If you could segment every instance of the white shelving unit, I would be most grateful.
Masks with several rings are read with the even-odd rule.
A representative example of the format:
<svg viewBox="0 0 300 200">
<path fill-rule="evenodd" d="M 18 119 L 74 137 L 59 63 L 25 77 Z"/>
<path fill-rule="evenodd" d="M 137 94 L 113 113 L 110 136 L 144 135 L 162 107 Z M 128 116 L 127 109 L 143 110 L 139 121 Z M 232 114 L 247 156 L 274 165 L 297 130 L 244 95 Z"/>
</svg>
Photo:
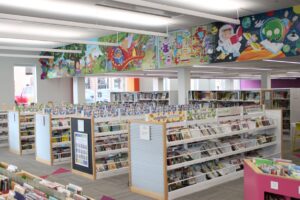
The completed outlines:
<svg viewBox="0 0 300 200">
<path fill-rule="evenodd" d="M 77 129 L 77 125 L 78 121 L 87 120 L 90 124 L 87 126 L 92 127 L 90 131 L 85 129 L 85 135 L 86 133 L 91 140 L 87 143 L 91 145 L 91 151 L 86 154 L 91 155 L 92 163 L 88 170 L 84 171 L 81 167 L 75 169 L 73 164 L 73 172 L 93 179 L 100 179 L 123 174 L 128 173 L 128 126 L 129 120 L 135 120 L 144 119 L 144 116 L 118 116 L 120 117 L 100 118 L 87 118 L 73 117 L 72 120 L 77 122 L 72 124 L 72 136 L 77 134 L 75 133 L 79 131 L 73 131 Z M 74 163 L 76 162 L 75 158 L 72 158 Z M 76 135 L 73 139 L 76 140 Z M 86 123 L 84 126 L 87 127 Z"/>
<path fill-rule="evenodd" d="M 8 114 L 8 119 L 9 141 L 9 147 L 10 151 L 19 155 L 30 154 L 34 154 L 35 152 L 35 113 L 28 112 L 24 112 L 10 111 Z"/>
<path fill-rule="evenodd" d="M 170 123 L 142 122 L 132 122 L 130 125 L 129 148 L 130 166 L 130 185 L 131 191 L 156 199 L 166 200 L 175 199 L 233 180 L 243 176 L 243 165 L 242 160 L 247 157 L 258 156 L 269 158 L 272 157 L 281 157 L 282 110 L 266 110 L 260 113 L 249 113 L 245 115 L 242 108 L 240 114 L 236 112 L 230 112 L 229 108 L 224 109 L 217 109 L 217 117 L 213 119 L 195 120 L 196 121 Z"/>
<path fill-rule="evenodd" d="M 41 114 L 36 114 L 36 160 L 45 164 L 52 165 L 71 163 L 71 150 L 70 129 L 70 115 L 63 115 Z"/>
<path fill-rule="evenodd" d="M 147 92 L 112 92 L 111 95 L 111 102 L 120 103 L 131 103 L 154 102 L 159 105 L 177 105 L 178 101 L 178 92 L 176 91 L 151 91 Z"/>
<path fill-rule="evenodd" d="M 8 112 L 6 111 L 0 111 L 0 147 L 7 147 L 8 145 Z"/>
</svg>

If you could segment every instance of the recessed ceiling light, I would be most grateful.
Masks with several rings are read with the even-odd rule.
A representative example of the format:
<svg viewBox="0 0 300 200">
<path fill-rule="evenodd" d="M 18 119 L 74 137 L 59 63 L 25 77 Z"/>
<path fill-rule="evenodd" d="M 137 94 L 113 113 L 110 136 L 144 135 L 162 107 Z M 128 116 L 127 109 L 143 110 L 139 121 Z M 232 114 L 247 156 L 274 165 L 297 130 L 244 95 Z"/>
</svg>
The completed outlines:
<svg viewBox="0 0 300 200">
<path fill-rule="evenodd" d="M 97 19 L 110 21 L 119 22 L 127 24 L 132 24 L 146 26 L 164 26 L 170 24 L 172 21 L 172 19 L 165 17 L 157 16 L 146 14 L 139 13 L 117 9 L 104 7 L 93 5 L 89 5 L 81 3 L 65 2 L 45 0 L 28 0 L 25 2 L 20 2 L 20 0 L 0 0 L 0 6 L 15 7 L 20 8 L 24 10 L 31 11 L 36 11 L 49 14 L 66 16 L 75 17 L 79 17 L 91 19 Z M 94 22 L 97 23 L 97 21 Z"/>
<path fill-rule="evenodd" d="M 268 62 L 272 62 L 283 63 L 294 64 L 298 64 L 299 66 L 300 62 L 289 61 L 277 60 L 269 60 L 266 59 L 262 61 Z"/>
</svg>

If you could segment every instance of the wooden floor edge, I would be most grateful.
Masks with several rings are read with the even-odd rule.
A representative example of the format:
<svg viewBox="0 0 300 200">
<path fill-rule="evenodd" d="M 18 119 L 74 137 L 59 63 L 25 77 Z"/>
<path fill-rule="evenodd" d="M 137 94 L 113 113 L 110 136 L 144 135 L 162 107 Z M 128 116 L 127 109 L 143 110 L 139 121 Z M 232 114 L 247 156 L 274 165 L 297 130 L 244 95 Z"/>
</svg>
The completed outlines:
<svg viewBox="0 0 300 200">
<path fill-rule="evenodd" d="M 44 164 L 51 166 L 52 166 L 52 165 L 51 161 L 48 161 L 38 157 L 36 157 L 36 161 L 37 161 Z"/>
<path fill-rule="evenodd" d="M 72 169 L 71 171 L 73 171 L 71 172 L 77 175 L 82 176 L 89 179 L 94 180 L 95 180 L 95 179 L 94 175 L 90 174 L 87 174 L 83 172 L 76 170 Z"/>
</svg>

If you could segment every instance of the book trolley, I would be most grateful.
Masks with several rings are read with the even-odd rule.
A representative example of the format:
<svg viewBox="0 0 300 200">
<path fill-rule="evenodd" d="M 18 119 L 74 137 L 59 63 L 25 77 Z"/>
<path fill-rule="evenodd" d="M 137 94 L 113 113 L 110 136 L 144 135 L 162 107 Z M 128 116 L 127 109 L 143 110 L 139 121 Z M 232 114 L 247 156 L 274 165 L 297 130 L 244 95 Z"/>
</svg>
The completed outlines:
<svg viewBox="0 0 300 200">
<path fill-rule="evenodd" d="M 135 121 L 130 124 L 129 138 L 130 178 L 130 187 L 131 191 L 156 199 L 166 200 L 170 199 L 174 199 L 212 187 L 239 178 L 243 176 L 243 159 L 247 157 L 257 156 L 264 157 L 280 157 L 281 155 L 282 114 L 281 110 L 263 110 L 251 112 L 245 108 L 239 107 L 232 108 L 221 108 L 215 110 L 216 114 L 209 114 L 212 110 L 198 111 L 197 118 L 190 118 L 190 121 L 180 113 L 173 113 L 156 118 L 151 117 L 146 121 Z"/>
</svg>

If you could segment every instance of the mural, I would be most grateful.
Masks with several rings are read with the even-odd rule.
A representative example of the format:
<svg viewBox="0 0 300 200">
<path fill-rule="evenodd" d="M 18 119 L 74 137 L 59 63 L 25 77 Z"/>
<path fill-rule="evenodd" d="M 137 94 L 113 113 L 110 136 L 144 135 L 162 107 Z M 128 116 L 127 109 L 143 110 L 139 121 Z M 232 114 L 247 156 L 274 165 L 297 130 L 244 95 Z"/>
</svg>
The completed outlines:
<svg viewBox="0 0 300 200">
<path fill-rule="evenodd" d="M 241 25 L 236 25 L 220 23 L 214 23 L 209 25 L 196 27 L 189 29 L 173 32 L 166 38 L 126 33 L 116 34 L 94 39 L 91 41 L 97 41 L 114 43 L 118 42 L 120 45 L 116 47 L 109 47 L 105 46 L 73 44 L 61 48 L 76 50 L 81 50 L 81 54 L 45 53 L 42 55 L 53 55 L 55 59 L 41 59 L 43 72 L 40 78 L 54 78 L 111 72 L 135 70 L 173 67 L 182 66 L 189 66 L 197 64 L 227 62 L 236 62 L 267 59 L 283 58 L 300 54 L 300 24 L 299 20 L 300 12 L 300 5 L 289 8 L 241 18 Z M 155 57 L 159 54 L 159 58 Z"/>
<path fill-rule="evenodd" d="M 249 16 L 241 18 L 241 25 L 237 26 L 221 23 L 213 23 L 213 29 L 217 30 L 215 38 L 217 44 L 216 48 L 216 52 L 213 57 L 212 62 L 248 61 L 253 60 L 271 59 L 299 55 L 300 51 L 300 39 L 299 41 L 300 25 L 299 19 L 300 11 L 300 6 L 296 6 L 291 8 L 275 11 L 257 15 Z"/>
<path fill-rule="evenodd" d="M 40 63 L 42 64 L 42 70 L 43 72 L 41 76 L 42 79 L 58 78 L 72 76 L 78 76 L 90 74 L 95 74 L 120 71 L 127 71 L 143 69 L 152 69 L 156 67 L 156 38 L 157 37 L 125 33 L 118 34 L 110 35 L 103 37 L 90 40 L 93 41 L 114 43 L 119 43 L 120 45 L 116 47 L 102 46 L 95 45 L 75 44 L 68 45 L 60 49 L 81 50 L 81 54 L 59 53 L 42 53 L 42 55 L 50 55 L 54 56 L 54 59 L 40 59 Z"/>
<path fill-rule="evenodd" d="M 185 66 L 194 64 L 205 63 L 209 63 L 211 59 L 211 55 L 213 54 L 214 50 L 214 39 L 211 29 L 210 31 L 210 26 L 201 26 L 199 27 L 195 27 L 190 30 L 182 30 L 170 33 L 170 36 L 167 38 L 160 38 L 159 42 L 160 58 L 160 67 L 168 67 Z"/>
</svg>

